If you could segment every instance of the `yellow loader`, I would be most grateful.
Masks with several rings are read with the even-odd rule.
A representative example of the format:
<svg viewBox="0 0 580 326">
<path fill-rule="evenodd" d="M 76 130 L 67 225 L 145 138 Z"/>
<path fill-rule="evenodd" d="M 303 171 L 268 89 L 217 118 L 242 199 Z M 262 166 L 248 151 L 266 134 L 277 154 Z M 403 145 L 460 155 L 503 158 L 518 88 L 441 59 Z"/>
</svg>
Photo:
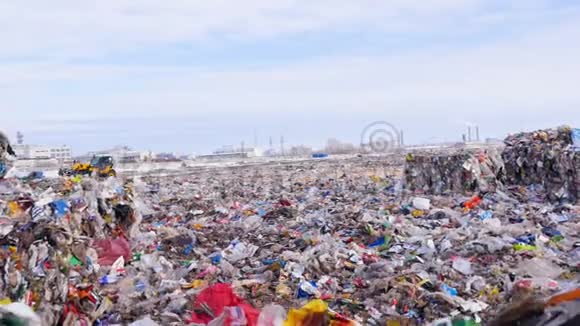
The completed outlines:
<svg viewBox="0 0 580 326">
<path fill-rule="evenodd" d="M 75 162 L 71 168 L 64 168 L 59 171 L 59 175 L 63 176 L 80 175 L 94 175 L 102 177 L 116 176 L 116 172 L 113 167 L 114 163 L 112 156 L 96 156 L 88 163 Z"/>
</svg>

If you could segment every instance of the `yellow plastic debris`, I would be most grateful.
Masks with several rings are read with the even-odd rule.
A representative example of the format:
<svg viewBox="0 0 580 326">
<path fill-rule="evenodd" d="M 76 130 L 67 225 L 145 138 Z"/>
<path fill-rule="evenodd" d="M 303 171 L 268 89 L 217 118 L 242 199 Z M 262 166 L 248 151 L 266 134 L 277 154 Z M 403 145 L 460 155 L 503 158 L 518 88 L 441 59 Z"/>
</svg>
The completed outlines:
<svg viewBox="0 0 580 326">
<path fill-rule="evenodd" d="M 421 210 L 413 210 L 412 212 L 412 216 L 416 218 L 418 217 L 422 217 L 424 214 L 425 213 Z"/>
<path fill-rule="evenodd" d="M 22 213 L 22 210 L 18 202 L 14 201 L 10 201 L 8 204 L 8 207 L 10 211 L 10 216 L 14 216 L 19 214 Z"/>
<path fill-rule="evenodd" d="M 109 214 L 105 214 L 103 218 L 105 222 L 110 224 L 111 222 L 112 224 L 112 216 Z"/>
<path fill-rule="evenodd" d="M 328 305 L 323 300 L 318 299 L 311 301 L 299 309 L 291 309 L 288 313 L 287 318 L 283 325 L 286 326 L 306 326 L 312 319 L 316 315 L 322 315 L 328 312 Z"/>
<path fill-rule="evenodd" d="M 535 246 L 525 244 L 521 243 L 516 243 L 518 244 L 514 244 L 513 246 L 516 251 L 533 251 L 537 249 L 537 247 Z"/>
<path fill-rule="evenodd" d="M 188 284 L 183 285 L 182 288 L 187 289 L 196 289 L 202 287 L 206 287 L 208 284 L 208 282 L 204 280 L 201 280 L 197 279 L 192 282 Z"/>
</svg>

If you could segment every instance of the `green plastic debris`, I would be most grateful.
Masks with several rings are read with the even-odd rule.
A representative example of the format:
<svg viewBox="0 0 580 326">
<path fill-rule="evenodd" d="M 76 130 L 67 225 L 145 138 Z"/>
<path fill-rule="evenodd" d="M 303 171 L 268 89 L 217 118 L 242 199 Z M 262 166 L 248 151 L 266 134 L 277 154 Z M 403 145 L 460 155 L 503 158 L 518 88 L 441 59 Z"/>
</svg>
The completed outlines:
<svg viewBox="0 0 580 326">
<path fill-rule="evenodd" d="M 513 247 L 516 251 L 533 251 L 539 249 L 535 246 L 529 245 L 528 244 L 518 243 L 519 244 L 514 244 Z"/>
<path fill-rule="evenodd" d="M 83 265 L 82 261 L 77 258 L 76 256 L 72 255 L 69 261 L 69 264 L 74 267 L 81 266 Z"/>
<path fill-rule="evenodd" d="M 132 261 L 140 261 L 142 254 L 141 252 L 136 252 L 138 253 L 134 253 L 132 256 Z"/>
<path fill-rule="evenodd" d="M 27 326 L 29 323 L 26 321 L 21 319 L 16 316 L 10 314 L 2 318 L 0 318 L 0 325 L 7 326 Z"/>
<path fill-rule="evenodd" d="M 480 324 L 469 318 L 464 318 L 466 319 L 454 320 L 453 319 L 452 325 L 455 326 L 476 326 L 480 325 Z"/>
</svg>

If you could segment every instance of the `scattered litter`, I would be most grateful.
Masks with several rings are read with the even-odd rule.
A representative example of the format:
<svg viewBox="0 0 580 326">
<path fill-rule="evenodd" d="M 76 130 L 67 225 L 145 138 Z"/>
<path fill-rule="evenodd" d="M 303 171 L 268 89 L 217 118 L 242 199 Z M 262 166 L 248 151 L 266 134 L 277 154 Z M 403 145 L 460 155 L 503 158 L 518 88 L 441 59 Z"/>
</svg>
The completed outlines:
<svg viewBox="0 0 580 326">
<path fill-rule="evenodd" d="M 263 163 L 241 168 L 214 167 L 175 176 L 62 175 L 54 179 L 37 174 L 22 178 L 10 177 L 0 181 L 0 318 L 10 318 L 33 325 L 183 325 L 395 325 L 399 324 L 482 325 L 498 317 L 501 308 L 524 294 L 544 298 L 579 287 L 580 239 L 579 211 L 571 179 L 550 172 L 566 170 L 573 177 L 570 167 L 578 162 L 563 128 L 553 131 L 520 134 L 508 137 L 502 156 L 497 149 L 405 153 L 399 157 L 334 158 L 284 163 Z M 538 145 L 542 152 L 525 150 Z M 529 165 L 542 160 L 543 166 Z"/>
</svg>

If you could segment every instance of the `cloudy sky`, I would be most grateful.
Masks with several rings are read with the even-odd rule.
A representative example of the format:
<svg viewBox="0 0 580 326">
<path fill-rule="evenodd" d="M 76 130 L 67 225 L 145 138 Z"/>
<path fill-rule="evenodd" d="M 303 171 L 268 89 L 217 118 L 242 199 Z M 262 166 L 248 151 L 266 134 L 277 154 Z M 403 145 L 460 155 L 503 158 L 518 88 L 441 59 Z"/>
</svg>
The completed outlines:
<svg viewBox="0 0 580 326">
<path fill-rule="evenodd" d="M 359 144 L 363 127 L 374 121 L 387 121 L 404 131 L 406 144 L 458 140 L 468 124 L 479 124 L 482 137 L 502 137 L 509 132 L 567 124 L 580 126 L 580 1 L 517 0 L 248 0 L 244 1 L 204 0 L 139 1 L 119 0 L 81 1 L 0 1 L 0 128 L 13 137 L 18 129 L 23 132 L 27 143 L 72 145 L 75 153 L 122 144 L 143 150 L 205 153 L 224 144 L 253 144 L 255 134 L 259 145 L 266 146 L 270 135 L 277 141 L 282 134 L 288 144 L 322 145 L 329 136 Z"/>
</svg>

